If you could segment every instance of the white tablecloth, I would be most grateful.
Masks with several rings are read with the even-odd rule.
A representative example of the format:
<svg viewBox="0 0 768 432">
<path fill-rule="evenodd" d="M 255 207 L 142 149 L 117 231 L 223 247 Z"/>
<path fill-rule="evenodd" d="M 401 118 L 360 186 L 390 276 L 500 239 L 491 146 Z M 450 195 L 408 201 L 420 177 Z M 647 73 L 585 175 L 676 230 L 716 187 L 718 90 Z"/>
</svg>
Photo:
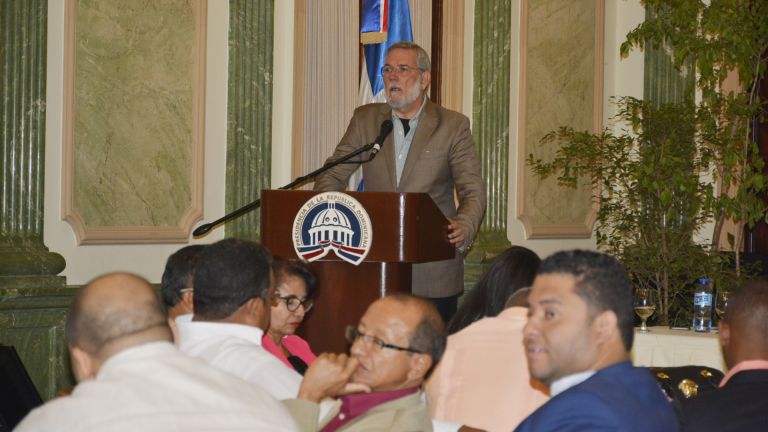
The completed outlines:
<svg viewBox="0 0 768 432">
<path fill-rule="evenodd" d="M 640 334 L 639 329 L 635 328 L 635 339 L 632 353 L 633 363 L 637 366 L 659 366 L 664 367 L 694 365 L 708 366 L 725 372 L 727 369 L 724 361 L 716 332 L 706 333 L 697 333 L 690 330 L 672 330 L 667 327 L 650 327 L 650 332 Z"/>
</svg>

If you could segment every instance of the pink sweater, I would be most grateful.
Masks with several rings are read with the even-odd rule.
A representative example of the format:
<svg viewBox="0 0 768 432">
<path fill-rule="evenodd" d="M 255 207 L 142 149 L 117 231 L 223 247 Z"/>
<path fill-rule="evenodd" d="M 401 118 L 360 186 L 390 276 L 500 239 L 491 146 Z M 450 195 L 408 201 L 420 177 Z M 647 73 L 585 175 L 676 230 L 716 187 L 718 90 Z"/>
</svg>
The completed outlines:
<svg viewBox="0 0 768 432">
<path fill-rule="evenodd" d="M 311 350 L 307 342 L 298 336 L 294 335 L 283 337 L 282 341 L 282 345 L 293 355 L 298 357 L 309 366 L 316 359 L 316 355 Z M 293 370 L 293 367 L 284 354 L 281 348 L 276 345 L 265 331 L 262 341 L 262 347 L 275 356 Z"/>
</svg>

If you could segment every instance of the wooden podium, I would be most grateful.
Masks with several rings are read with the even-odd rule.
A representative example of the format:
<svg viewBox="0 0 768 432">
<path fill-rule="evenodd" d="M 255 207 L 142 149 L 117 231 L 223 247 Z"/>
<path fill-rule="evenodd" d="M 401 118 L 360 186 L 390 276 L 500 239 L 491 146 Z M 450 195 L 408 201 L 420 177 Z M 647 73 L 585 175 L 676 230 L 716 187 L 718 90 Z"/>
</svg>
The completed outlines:
<svg viewBox="0 0 768 432">
<path fill-rule="evenodd" d="M 356 266 L 340 259 L 331 251 L 322 259 L 308 264 L 319 278 L 318 294 L 314 307 L 306 317 L 300 333 L 309 343 L 315 353 L 328 352 L 347 352 L 348 345 L 344 337 L 344 330 L 347 325 L 356 324 L 371 302 L 391 292 L 411 292 L 411 264 L 450 259 L 454 257 L 455 249 L 447 239 L 448 221 L 427 193 L 351 192 L 347 194 L 358 200 L 370 217 L 373 232 L 370 251 L 362 263 Z M 304 204 L 320 192 L 302 191 L 264 190 L 262 194 L 261 209 L 261 241 L 274 255 L 289 258 L 298 258 L 292 240 L 294 219 Z"/>
</svg>

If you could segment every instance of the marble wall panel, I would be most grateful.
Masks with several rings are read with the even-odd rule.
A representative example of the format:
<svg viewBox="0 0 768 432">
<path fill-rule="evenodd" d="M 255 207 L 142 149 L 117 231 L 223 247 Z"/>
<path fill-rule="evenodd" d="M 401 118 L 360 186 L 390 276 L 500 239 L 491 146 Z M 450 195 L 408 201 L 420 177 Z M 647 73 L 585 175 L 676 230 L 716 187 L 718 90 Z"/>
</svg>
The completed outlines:
<svg viewBox="0 0 768 432">
<path fill-rule="evenodd" d="M 570 126 L 579 130 L 599 130 L 602 113 L 602 27 L 603 23 L 602 0 L 539 0 L 523 2 L 521 45 L 521 80 L 520 163 L 524 164 L 525 157 L 530 153 L 545 159 L 553 155 L 556 146 L 541 147 L 538 142 L 546 133 L 562 126 Z M 591 235 L 594 213 L 591 202 L 591 189 L 587 178 L 584 186 L 575 190 L 559 187 L 555 178 L 539 180 L 527 166 L 521 165 L 519 185 L 522 189 L 518 195 L 522 201 L 518 203 L 519 217 L 525 226 L 528 238 L 543 238 L 550 237 L 565 238 L 587 237 Z"/>
<path fill-rule="evenodd" d="M 67 21 L 70 40 L 67 55 L 70 73 L 66 85 L 71 85 L 69 133 L 71 140 L 66 152 L 71 163 L 64 167 L 68 178 L 70 211 L 66 213 L 73 224 L 81 242 L 163 242 L 186 239 L 192 224 L 201 216 L 202 142 L 202 67 L 204 63 L 205 1 L 187 0 L 140 1 L 106 0 L 69 0 Z"/>
</svg>

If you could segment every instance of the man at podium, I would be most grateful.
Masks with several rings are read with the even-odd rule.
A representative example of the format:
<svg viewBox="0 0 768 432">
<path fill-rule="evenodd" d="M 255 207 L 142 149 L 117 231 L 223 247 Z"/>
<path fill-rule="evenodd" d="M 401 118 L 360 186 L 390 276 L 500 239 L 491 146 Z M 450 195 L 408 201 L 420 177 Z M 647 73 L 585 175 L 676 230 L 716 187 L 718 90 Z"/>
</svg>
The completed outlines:
<svg viewBox="0 0 768 432">
<path fill-rule="evenodd" d="M 463 253 L 471 244 L 479 228 L 485 210 L 486 196 L 477 153 L 466 116 L 444 108 L 430 101 L 426 94 L 431 80 L 430 61 L 426 51 L 414 43 L 399 42 L 389 47 L 382 72 L 387 103 L 373 103 L 357 108 L 343 137 L 328 161 L 332 161 L 374 141 L 378 137 L 382 138 L 381 153 L 369 163 L 363 164 L 363 175 L 366 191 L 381 192 L 427 192 L 449 221 L 448 239 L 457 249 L 453 259 L 413 265 L 412 273 L 412 292 L 417 295 L 431 298 L 446 322 L 456 310 L 457 300 L 463 289 Z M 341 164 L 326 172 L 317 179 L 314 188 L 319 191 L 343 191 L 357 166 L 353 164 Z M 391 122 L 393 133 L 388 135 L 388 128 L 387 121 Z M 458 209 L 454 197 L 454 189 L 458 198 Z"/>
</svg>

